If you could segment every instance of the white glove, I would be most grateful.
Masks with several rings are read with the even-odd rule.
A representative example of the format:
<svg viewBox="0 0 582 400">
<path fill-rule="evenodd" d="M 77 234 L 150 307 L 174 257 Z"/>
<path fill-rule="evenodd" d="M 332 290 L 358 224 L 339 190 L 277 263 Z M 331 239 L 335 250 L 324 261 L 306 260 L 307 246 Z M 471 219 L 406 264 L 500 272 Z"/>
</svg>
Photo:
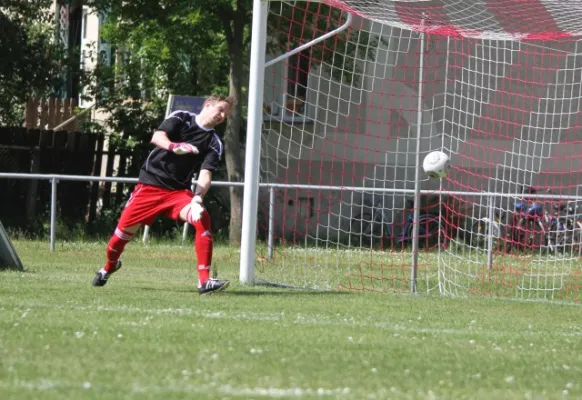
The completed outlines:
<svg viewBox="0 0 582 400">
<path fill-rule="evenodd" d="M 197 147 L 190 144 L 188 143 L 183 142 L 179 143 L 172 143 L 169 145 L 168 150 L 173 152 L 178 155 L 191 154 L 199 154 L 199 151 Z"/>
<path fill-rule="evenodd" d="M 191 217 L 193 221 L 197 221 L 201 219 L 202 214 L 204 210 L 202 197 L 199 195 L 195 195 L 191 201 L 190 206 L 191 204 Z"/>
</svg>

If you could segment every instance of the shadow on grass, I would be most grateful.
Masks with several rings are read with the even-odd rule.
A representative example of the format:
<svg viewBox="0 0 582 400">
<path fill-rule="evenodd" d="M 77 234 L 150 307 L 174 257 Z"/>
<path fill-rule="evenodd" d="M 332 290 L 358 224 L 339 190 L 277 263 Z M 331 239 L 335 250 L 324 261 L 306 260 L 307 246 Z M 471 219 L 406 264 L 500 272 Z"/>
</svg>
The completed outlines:
<svg viewBox="0 0 582 400">
<path fill-rule="evenodd" d="M 348 295 L 352 293 L 337 291 L 323 291 L 303 289 L 279 289 L 277 290 L 228 290 L 221 293 L 221 295 L 238 296 L 269 296 L 278 297 L 289 296 L 312 295 L 322 296 L 323 295 Z"/>
<path fill-rule="evenodd" d="M 0 267 L 0 273 L 35 273 L 35 271 L 26 268 L 22 269 L 11 267 Z"/>
<path fill-rule="evenodd" d="M 208 294 L 202 297 L 209 297 L 217 295 L 222 296 L 267 296 L 280 297 L 287 296 L 310 295 L 347 295 L 351 293 L 340 291 L 329 291 L 302 289 L 292 289 L 254 290 L 238 290 L 235 288 L 229 288 L 229 289 L 219 292 Z M 164 292 L 187 293 L 198 294 L 197 289 L 195 288 L 181 288 L 159 287 L 152 287 L 140 286 L 132 288 L 139 290 L 149 292 Z"/>
<path fill-rule="evenodd" d="M 144 291 L 152 291 L 150 292 L 159 291 L 167 292 L 184 293 L 194 293 L 198 294 L 196 288 L 180 288 L 158 287 L 149 287 L 141 286 L 139 287 L 132 287 L 132 289 L 136 289 Z"/>
</svg>

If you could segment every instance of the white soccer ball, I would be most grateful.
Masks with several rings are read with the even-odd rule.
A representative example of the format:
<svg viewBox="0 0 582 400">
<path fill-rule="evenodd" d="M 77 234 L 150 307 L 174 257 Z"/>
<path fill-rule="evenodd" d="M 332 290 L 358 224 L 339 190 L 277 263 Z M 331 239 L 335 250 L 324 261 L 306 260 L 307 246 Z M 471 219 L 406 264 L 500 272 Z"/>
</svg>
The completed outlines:
<svg viewBox="0 0 582 400">
<path fill-rule="evenodd" d="M 441 151 L 433 151 L 426 155 L 423 161 L 423 167 L 424 171 L 430 178 L 439 179 L 446 177 L 449 171 L 450 165 L 450 160 L 448 155 Z"/>
</svg>

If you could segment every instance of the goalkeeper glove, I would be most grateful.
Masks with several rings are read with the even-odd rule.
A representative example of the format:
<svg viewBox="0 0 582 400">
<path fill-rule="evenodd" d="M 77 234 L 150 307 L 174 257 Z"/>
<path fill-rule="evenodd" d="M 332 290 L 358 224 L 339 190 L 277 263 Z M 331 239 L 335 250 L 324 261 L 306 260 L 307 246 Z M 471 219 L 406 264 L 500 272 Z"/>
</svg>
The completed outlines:
<svg viewBox="0 0 582 400">
<path fill-rule="evenodd" d="M 204 210 L 202 197 L 199 195 L 195 195 L 192 199 L 190 204 L 191 206 L 191 219 L 196 222 L 197 221 L 201 219 L 202 214 Z"/>
<path fill-rule="evenodd" d="M 190 144 L 188 143 L 182 142 L 180 143 L 171 143 L 168 148 L 168 150 L 173 152 L 178 155 L 191 154 L 198 154 L 199 152 L 198 148 L 197 147 Z"/>
</svg>

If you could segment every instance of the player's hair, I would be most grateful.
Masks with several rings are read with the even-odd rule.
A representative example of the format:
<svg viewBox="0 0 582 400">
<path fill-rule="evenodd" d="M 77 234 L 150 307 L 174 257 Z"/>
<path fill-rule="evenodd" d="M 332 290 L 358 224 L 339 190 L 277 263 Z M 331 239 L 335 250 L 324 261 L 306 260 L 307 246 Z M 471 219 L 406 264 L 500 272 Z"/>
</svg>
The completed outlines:
<svg viewBox="0 0 582 400">
<path fill-rule="evenodd" d="M 231 113 L 237 103 L 236 99 L 232 96 L 228 96 L 216 95 L 212 95 L 208 96 L 205 100 L 202 106 L 203 107 L 207 105 L 205 104 L 212 104 L 214 103 L 223 101 L 229 104 L 230 111 Z"/>
</svg>

